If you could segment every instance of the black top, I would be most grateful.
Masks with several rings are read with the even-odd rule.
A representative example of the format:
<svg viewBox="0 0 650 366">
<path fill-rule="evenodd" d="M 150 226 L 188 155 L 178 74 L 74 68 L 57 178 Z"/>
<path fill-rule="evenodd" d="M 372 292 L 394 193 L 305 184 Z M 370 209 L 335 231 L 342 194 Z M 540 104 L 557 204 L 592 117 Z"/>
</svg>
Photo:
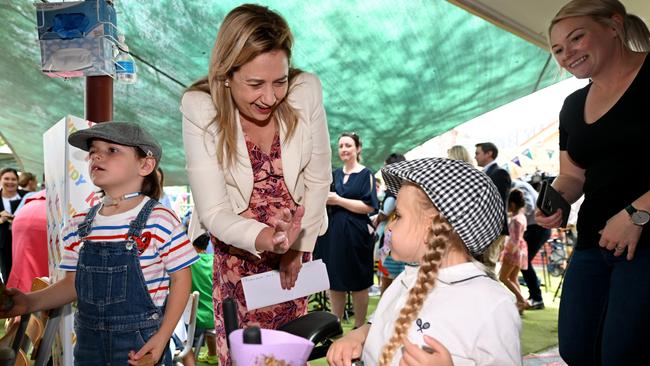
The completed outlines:
<svg viewBox="0 0 650 366">
<path fill-rule="evenodd" d="M 8 222 L 0 224 L 0 248 L 11 248 L 11 239 L 12 241 L 10 226 L 12 225 Z M 15 212 L 21 201 L 24 195 L 29 192 L 18 189 L 17 191 L 18 199 L 10 201 L 10 208 L 13 215 L 17 212 Z M 4 207 L 4 202 L 1 198 L 2 189 L 0 187 L 0 211 L 10 211 Z M 8 252 L 11 254 L 11 251 Z"/>
<path fill-rule="evenodd" d="M 601 236 L 598 232 L 604 228 L 607 220 L 622 210 L 628 205 L 650 190 L 650 163 L 648 146 L 650 135 L 650 116 L 648 106 L 650 99 L 650 57 L 647 57 L 637 76 L 617 103 L 595 123 L 587 124 L 584 119 L 585 102 L 591 83 L 567 97 L 560 113 L 560 151 L 567 151 L 572 160 L 585 170 L 585 181 L 583 189 L 585 199 L 580 209 L 577 223 L 578 235 L 577 248 L 586 248 L 597 247 Z M 650 245 L 650 229 L 646 225 L 642 232 L 639 245 Z"/>
</svg>

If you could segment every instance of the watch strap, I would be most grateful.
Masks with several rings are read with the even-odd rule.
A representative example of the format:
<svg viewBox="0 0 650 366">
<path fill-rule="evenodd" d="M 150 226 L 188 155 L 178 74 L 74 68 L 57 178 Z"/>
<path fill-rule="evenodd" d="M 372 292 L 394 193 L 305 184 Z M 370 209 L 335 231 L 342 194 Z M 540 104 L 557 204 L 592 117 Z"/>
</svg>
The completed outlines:
<svg viewBox="0 0 650 366">
<path fill-rule="evenodd" d="M 630 204 L 625 208 L 626 212 L 630 215 L 630 218 L 635 225 L 639 226 L 643 226 L 649 222 L 650 220 L 650 213 L 646 211 L 643 210 L 639 210 L 635 208 Z"/>
</svg>

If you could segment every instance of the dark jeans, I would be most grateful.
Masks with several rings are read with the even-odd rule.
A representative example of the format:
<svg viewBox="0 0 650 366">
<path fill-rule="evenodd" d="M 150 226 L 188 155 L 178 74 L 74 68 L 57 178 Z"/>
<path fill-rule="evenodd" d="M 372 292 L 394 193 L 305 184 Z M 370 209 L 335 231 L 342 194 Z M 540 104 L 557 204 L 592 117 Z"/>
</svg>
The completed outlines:
<svg viewBox="0 0 650 366">
<path fill-rule="evenodd" d="M 528 225 L 524 234 L 524 239 L 527 243 L 528 255 L 528 269 L 524 270 L 521 270 L 525 282 L 529 290 L 530 298 L 535 301 L 542 301 L 542 296 L 539 284 L 538 278 L 532 264 L 533 259 L 543 245 L 549 238 L 551 233 L 551 229 L 546 229 L 536 224 Z"/>
<path fill-rule="evenodd" d="M 571 366 L 589 366 L 648 365 L 648 341 L 650 334 L 650 246 L 637 248 L 633 261 L 629 261 L 625 258 L 626 252 L 621 257 L 614 257 L 613 252 L 598 248 L 575 250 L 565 275 L 559 312 L 558 334 L 560 355 Z"/>
</svg>

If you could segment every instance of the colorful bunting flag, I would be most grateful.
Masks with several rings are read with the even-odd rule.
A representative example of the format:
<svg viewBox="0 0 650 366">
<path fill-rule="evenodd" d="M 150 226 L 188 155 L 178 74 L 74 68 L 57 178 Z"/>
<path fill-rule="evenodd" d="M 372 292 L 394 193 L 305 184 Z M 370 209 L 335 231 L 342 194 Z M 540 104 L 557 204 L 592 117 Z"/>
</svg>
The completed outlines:
<svg viewBox="0 0 650 366">
<path fill-rule="evenodd" d="M 517 155 L 516 157 L 514 157 L 511 161 L 516 164 L 516 165 L 520 167 L 522 166 L 519 158 L 518 157 Z"/>
<path fill-rule="evenodd" d="M 547 152 L 549 159 L 552 159 L 554 155 L 555 151 L 556 150 L 547 150 Z"/>
<path fill-rule="evenodd" d="M 526 156 L 530 159 L 532 160 L 533 158 L 531 150 L 527 148 L 528 149 L 526 149 L 521 153 Z"/>
</svg>

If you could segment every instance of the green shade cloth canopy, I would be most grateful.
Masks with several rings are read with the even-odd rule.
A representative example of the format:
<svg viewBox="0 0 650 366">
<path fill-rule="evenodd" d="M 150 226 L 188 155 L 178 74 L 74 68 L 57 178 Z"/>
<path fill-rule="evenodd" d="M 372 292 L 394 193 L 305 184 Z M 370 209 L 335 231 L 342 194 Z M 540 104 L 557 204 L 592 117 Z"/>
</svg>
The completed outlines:
<svg viewBox="0 0 650 366">
<path fill-rule="evenodd" d="M 363 141 L 363 163 L 376 171 L 391 152 L 404 152 L 468 120 L 560 80 L 558 69 L 552 62 L 546 67 L 549 53 L 445 1 L 389 1 L 379 0 L 310 2 L 293 0 L 259 2 L 280 12 L 289 22 L 295 37 L 293 65 L 321 77 L 333 151 L 333 166 L 340 166 L 336 148 L 338 136 L 345 131 L 356 131 Z M 121 0 L 115 2 L 118 27 L 125 35 L 130 51 L 137 56 L 138 82 L 133 85 L 114 83 L 114 120 L 139 122 L 156 136 L 164 148 L 162 163 L 168 185 L 186 184 L 179 104 L 184 87 L 207 73 L 208 61 L 218 27 L 226 13 L 242 2 L 221 0 L 159 0 L 153 1 Z M 40 174 L 43 170 L 42 134 L 63 116 L 70 114 L 83 117 L 84 79 L 51 79 L 40 72 L 40 54 L 37 39 L 35 9 L 30 0 L 0 1 L 0 39 L 5 46 L 0 56 L 0 133 L 14 152 L 18 168 Z"/>
</svg>

